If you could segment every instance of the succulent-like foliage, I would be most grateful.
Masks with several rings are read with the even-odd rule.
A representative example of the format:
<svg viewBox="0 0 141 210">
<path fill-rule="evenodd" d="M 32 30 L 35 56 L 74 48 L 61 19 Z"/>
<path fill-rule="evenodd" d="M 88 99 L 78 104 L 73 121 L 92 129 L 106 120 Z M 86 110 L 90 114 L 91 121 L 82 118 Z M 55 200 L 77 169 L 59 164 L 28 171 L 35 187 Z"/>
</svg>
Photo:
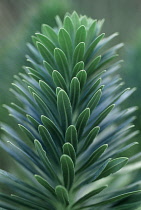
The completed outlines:
<svg viewBox="0 0 141 210">
<path fill-rule="evenodd" d="M 107 43 L 113 39 L 117 34 L 114 34 L 106 38 L 100 32 L 103 22 L 90 19 L 85 16 L 78 16 L 75 11 L 72 15 L 67 14 L 62 24 L 60 19 L 57 20 L 58 28 L 53 29 L 47 25 L 42 25 L 42 33 L 38 33 L 32 37 L 35 46 L 30 47 L 33 54 L 33 58 L 27 57 L 32 67 L 25 67 L 26 74 L 20 74 L 14 83 L 12 91 L 18 100 L 17 104 L 12 103 L 10 107 L 7 107 L 11 114 L 17 121 L 20 128 L 23 132 L 22 141 L 20 134 L 3 124 L 3 129 L 5 132 L 1 145 L 24 169 L 24 181 L 8 173 L 1 170 L 0 173 L 1 182 L 8 186 L 12 195 L 1 194 L 1 207 L 7 209 L 69 210 L 90 209 L 124 209 L 128 208 L 132 209 L 136 207 L 140 204 L 140 199 L 132 200 L 129 205 L 127 197 L 139 192 L 137 183 L 128 182 L 126 187 L 118 177 L 124 178 L 125 174 L 113 175 L 119 170 L 128 163 L 128 157 L 130 149 L 138 143 L 129 141 L 136 133 L 131 130 L 131 123 L 133 119 L 130 115 L 134 110 L 134 107 L 123 111 L 119 109 L 120 105 L 134 90 L 121 90 L 121 84 L 120 79 L 116 72 L 119 68 L 120 61 L 106 67 L 108 63 L 117 56 L 116 52 L 123 44 L 117 45 L 104 52 L 103 49 Z M 133 161 L 132 157 L 129 161 Z M 105 66 L 107 71 L 104 70 Z"/>
</svg>

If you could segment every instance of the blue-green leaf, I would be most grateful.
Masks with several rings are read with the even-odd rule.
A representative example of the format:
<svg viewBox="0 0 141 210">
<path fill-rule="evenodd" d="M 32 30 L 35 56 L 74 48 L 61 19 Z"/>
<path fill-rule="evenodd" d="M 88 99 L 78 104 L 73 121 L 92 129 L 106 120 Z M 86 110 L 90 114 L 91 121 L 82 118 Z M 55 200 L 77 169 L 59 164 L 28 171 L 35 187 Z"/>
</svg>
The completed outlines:
<svg viewBox="0 0 141 210">
<path fill-rule="evenodd" d="M 124 157 L 119 157 L 121 158 L 117 158 L 110 161 L 104 170 L 98 178 L 99 178 L 99 179 L 104 177 L 109 176 L 109 175 L 114 173 L 121 169 L 123 166 L 127 164 L 128 160 L 128 158 Z"/>
<path fill-rule="evenodd" d="M 94 127 L 89 133 L 86 139 L 82 148 L 81 147 L 80 153 L 81 153 L 85 151 L 86 151 L 87 148 L 92 144 L 98 133 L 100 129 L 100 127 L 96 126 L 98 127 Z"/>
<path fill-rule="evenodd" d="M 44 35 L 39 33 L 36 33 L 37 38 L 40 40 L 43 45 L 47 48 L 49 52 L 53 55 L 55 47 L 55 45 L 49 40 L 51 39 L 46 38 L 48 37 Z"/>
<path fill-rule="evenodd" d="M 70 97 L 72 108 L 75 109 L 78 103 L 80 94 L 80 83 L 78 79 L 76 78 L 78 77 L 74 77 L 71 81 L 70 86 Z"/>
<path fill-rule="evenodd" d="M 67 31 L 70 35 L 73 40 L 74 34 L 74 28 L 71 18 L 68 16 L 67 15 L 64 19 L 64 23 L 63 26 L 64 24 L 64 29 L 68 30 Z"/>
<path fill-rule="evenodd" d="M 53 159 L 55 159 L 56 163 L 59 162 L 59 156 L 58 151 L 54 142 L 50 134 L 46 128 L 44 126 L 40 125 L 39 126 L 39 132 L 46 147 L 46 150 L 49 152 Z"/>
<path fill-rule="evenodd" d="M 73 69 L 72 74 L 73 77 L 76 76 L 79 71 L 84 69 L 84 63 L 85 62 L 81 61 L 77 63 L 76 64 Z"/>
<path fill-rule="evenodd" d="M 104 152 L 107 148 L 108 146 L 109 145 L 105 144 L 101 146 L 91 154 L 87 161 L 85 162 L 84 163 L 78 170 L 77 173 L 80 173 L 90 166 L 98 160 L 98 159 Z"/>
<path fill-rule="evenodd" d="M 78 133 L 78 138 L 80 141 L 80 138 L 82 135 L 88 120 L 90 116 L 90 110 L 91 109 L 87 108 L 86 109 L 82 111 L 82 112 L 78 117 L 76 124 L 76 128 Z"/>
<path fill-rule="evenodd" d="M 75 150 L 76 151 L 77 151 L 77 147 L 78 141 L 77 131 L 74 125 L 71 125 L 67 128 L 65 136 L 65 141 L 71 143 L 73 146 Z"/>
<path fill-rule="evenodd" d="M 102 33 L 104 34 L 99 35 L 91 44 L 87 50 L 84 57 L 84 61 L 87 61 L 89 59 L 93 52 L 98 43 L 99 43 L 104 36 L 106 34 Z"/>
<path fill-rule="evenodd" d="M 57 103 L 58 111 L 60 115 L 61 123 L 63 132 L 65 133 L 65 132 L 69 125 L 71 125 L 72 121 L 72 110 L 70 101 L 68 96 L 64 90 L 60 90 L 57 96 Z"/>
<path fill-rule="evenodd" d="M 42 56 L 45 60 L 46 61 L 53 66 L 54 66 L 54 59 L 50 52 L 48 50 L 44 45 L 39 42 L 37 42 L 37 45 L 38 49 Z"/>
<path fill-rule="evenodd" d="M 69 68 L 67 58 L 63 51 L 61 49 L 57 48 L 55 48 L 54 52 L 54 56 L 58 67 L 57 71 L 58 69 L 59 71 L 67 83 L 68 80 L 69 82 L 69 73 L 70 75 Z"/>
<path fill-rule="evenodd" d="M 98 194 L 103 190 L 108 187 L 106 186 L 108 185 L 104 186 L 103 186 L 97 189 L 95 189 L 91 191 L 83 196 L 73 204 L 73 207 L 79 205 L 81 205 L 85 202 L 90 199 L 92 199 L 92 197 Z"/>
<path fill-rule="evenodd" d="M 72 46 L 72 42 L 69 34 L 65 29 L 61 28 L 59 32 L 58 39 L 59 39 L 59 43 L 61 47 L 61 48 L 66 55 L 66 56 L 68 59 L 69 61 L 72 57 L 72 50 L 73 50 Z"/>
<path fill-rule="evenodd" d="M 75 46 L 76 46 L 81 42 L 85 42 L 86 38 L 86 29 L 84 25 L 82 25 L 77 29 L 75 39 Z"/>
<path fill-rule="evenodd" d="M 71 187 L 73 183 L 74 177 L 74 165 L 72 159 L 67 155 L 62 155 L 60 160 L 61 164 L 62 172 L 63 174 L 64 184 L 67 189 L 70 190 Z"/>
<path fill-rule="evenodd" d="M 73 144 L 71 144 L 67 142 L 67 144 L 66 142 L 63 146 L 63 153 L 69 156 L 72 160 L 75 166 L 76 157 L 76 154 L 73 146 L 71 145 Z"/>
<path fill-rule="evenodd" d="M 74 66 L 79 62 L 83 60 L 85 48 L 85 43 L 84 42 L 80 42 L 75 48 L 73 55 L 73 66 Z"/>
<path fill-rule="evenodd" d="M 58 185 L 57 187 L 56 185 L 55 192 L 57 197 L 64 206 L 65 204 L 65 206 L 69 204 L 69 199 L 68 192 L 65 187 L 64 187 L 60 185 Z"/>
<path fill-rule="evenodd" d="M 50 39 L 54 44 L 58 46 L 58 37 L 56 33 L 49 25 L 43 24 L 42 27 L 42 33 Z"/>
<path fill-rule="evenodd" d="M 87 78 L 87 72 L 84 70 L 82 70 L 78 72 L 76 76 L 78 79 L 80 83 L 80 90 L 81 88 L 81 91 L 84 86 L 86 82 Z"/>
<path fill-rule="evenodd" d="M 67 87 L 66 83 L 64 79 L 60 73 L 58 71 L 54 70 L 52 74 L 52 77 L 54 82 L 57 88 L 58 87 L 59 87 L 67 92 Z"/>
<path fill-rule="evenodd" d="M 40 176 L 39 175 L 35 175 L 36 180 L 44 187 L 48 190 L 49 193 L 51 193 L 51 195 L 55 196 L 55 191 L 53 187 L 46 181 L 48 180 L 46 180 Z"/>
</svg>

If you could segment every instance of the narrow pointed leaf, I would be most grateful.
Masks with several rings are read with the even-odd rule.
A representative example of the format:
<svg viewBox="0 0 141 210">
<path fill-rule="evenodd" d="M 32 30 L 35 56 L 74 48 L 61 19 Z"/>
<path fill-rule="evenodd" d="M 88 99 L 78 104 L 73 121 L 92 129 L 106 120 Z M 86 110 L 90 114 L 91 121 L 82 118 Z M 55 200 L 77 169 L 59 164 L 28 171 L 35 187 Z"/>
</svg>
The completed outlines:
<svg viewBox="0 0 141 210">
<path fill-rule="evenodd" d="M 57 96 L 57 103 L 58 111 L 60 115 L 61 122 L 63 131 L 65 132 L 68 126 L 71 124 L 72 120 L 72 111 L 71 104 L 69 98 L 64 90 L 60 90 Z"/>
<path fill-rule="evenodd" d="M 78 77 L 74 77 L 71 81 L 70 86 L 70 97 L 72 108 L 74 108 L 75 109 L 78 103 L 80 94 L 80 83 L 78 79 L 76 78 Z"/>
<path fill-rule="evenodd" d="M 50 175 L 51 176 L 55 177 L 56 179 L 56 174 L 52 167 L 52 166 L 46 154 L 46 153 L 41 144 L 38 140 L 35 140 L 34 142 L 36 150 L 37 151 L 40 158 L 43 162 L 43 163 Z"/>
<path fill-rule="evenodd" d="M 61 202 L 63 205 L 67 206 L 69 203 L 69 199 L 68 192 L 65 187 L 64 187 L 60 185 L 58 185 L 57 187 L 56 185 L 55 192 L 57 197 Z"/>
<path fill-rule="evenodd" d="M 73 66 L 77 65 L 75 64 L 83 60 L 85 48 L 85 43 L 84 42 L 80 42 L 76 47 L 73 54 Z"/>
<path fill-rule="evenodd" d="M 54 189 L 45 179 L 38 175 L 35 175 L 36 180 L 44 187 L 51 193 L 51 195 L 55 196 L 55 190 Z"/>
<path fill-rule="evenodd" d="M 80 83 L 80 90 L 81 88 L 81 91 L 84 86 L 86 82 L 87 78 L 87 72 L 84 70 L 82 70 L 78 72 L 76 76 L 78 79 Z"/>
<path fill-rule="evenodd" d="M 58 143 L 61 147 L 63 143 L 63 136 L 59 129 L 58 128 L 54 123 L 54 122 L 50 120 L 50 119 L 45 116 L 42 115 L 41 118 L 42 122 L 47 129 L 50 133 L 53 139 L 57 139 L 55 140 L 59 142 Z"/>
<path fill-rule="evenodd" d="M 90 199 L 92 199 L 92 197 L 98 194 L 103 190 L 108 187 L 106 186 L 108 185 L 104 186 L 103 186 L 97 189 L 95 189 L 88 193 L 82 197 L 72 205 L 74 206 L 81 205 L 85 202 Z"/>
<path fill-rule="evenodd" d="M 78 134 L 78 138 L 80 141 L 80 138 L 83 133 L 85 127 L 90 116 L 90 109 L 88 108 L 86 108 L 79 116 L 76 123 L 76 127 Z"/>
<path fill-rule="evenodd" d="M 74 177 L 74 165 L 72 159 L 67 155 L 62 155 L 60 160 L 61 164 L 62 172 L 63 174 L 64 184 L 67 189 L 70 190 L 71 187 L 73 183 Z"/>
<path fill-rule="evenodd" d="M 90 59 L 90 57 L 92 54 L 94 50 L 97 45 L 101 40 L 104 36 L 106 34 L 102 33 L 104 34 L 99 35 L 91 44 L 87 50 L 85 54 L 84 60 L 86 61 L 89 57 Z"/>
<path fill-rule="evenodd" d="M 67 58 L 63 51 L 61 49 L 57 48 L 55 48 L 54 53 L 55 60 L 59 69 L 57 69 L 62 75 L 66 82 L 67 81 L 69 80 L 69 70 Z"/>
<path fill-rule="evenodd" d="M 64 20 L 64 24 L 62 25 L 64 25 L 64 29 L 68 30 L 67 31 L 70 35 L 73 40 L 74 32 L 74 28 L 71 18 L 68 16 L 66 16 Z"/>
<path fill-rule="evenodd" d="M 39 51 L 44 59 L 46 61 L 50 64 L 54 66 L 54 58 L 53 57 L 46 47 L 42 44 L 38 42 L 37 41 L 37 46 Z"/>
<path fill-rule="evenodd" d="M 58 87 L 59 87 L 67 92 L 67 87 L 66 83 L 64 79 L 60 73 L 58 71 L 54 70 L 52 74 L 52 77 L 54 82 L 57 88 Z"/>
<path fill-rule="evenodd" d="M 87 137 L 85 142 L 84 143 L 83 147 L 81 148 L 80 153 L 84 152 L 93 142 L 97 135 L 100 129 L 100 127 L 96 126 L 98 127 L 94 127 L 89 133 Z"/>
<path fill-rule="evenodd" d="M 51 155 L 54 160 L 55 157 L 55 161 L 58 162 L 59 162 L 59 155 L 55 144 L 50 134 L 46 128 L 44 126 L 40 125 L 39 126 L 39 132 L 46 147 L 46 149 Z"/>
<path fill-rule="evenodd" d="M 97 149 L 97 150 L 92 153 L 86 162 L 82 165 L 80 169 L 78 169 L 77 173 L 80 173 L 81 172 L 90 166 L 98 160 L 98 159 L 104 152 L 107 148 L 109 146 L 106 144 L 104 145 L 103 145 Z"/>
<path fill-rule="evenodd" d="M 63 154 L 65 154 L 69 156 L 72 160 L 75 166 L 76 157 L 76 154 L 73 146 L 71 146 L 73 145 L 69 143 L 65 143 L 63 146 Z"/>
<path fill-rule="evenodd" d="M 71 143 L 73 146 L 75 150 L 76 151 L 77 151 L 77 147 L 78 141 L 77 131 L 74 125 L 71 125 L 67 128 L 65 136 L 65 141 Z"/>
<path fill-rule="evenodd" d="M 58 39 L 59 39 L 59 43 L 61 47 L 61 48 L 66 55 L 66 57 L 70 60 L 72 57 L 72 50 L 73 50 L 72 46 L 72 42 L 69 34 L 65 29 L 61 28 L 59 32 Z"/>
<path fill-rule="evenodd" d="M 87 73 L 89 77 L 90 76 L 94 73 L 95 73 L 96 67 L 97 69 L 98 63 L 99 63 L 101 59 L 101 55 L 97 57 L 90 63 L 90 64 L 87 69 Z"/>
<path fill-rule="evenodd" d="M 85 42 L 86 38 L 86 29 L 84 25 L 81 25 L 77 30 L 75 40 L 75 46 L 76 46 L 81 42 Z"/>
<path fill-rule="evenodd" d="M 84 69 L 84 63 L 85 62 L 81 61 L 77 63 L 76 64 L 73 69 L 72 75 L 73 77 L 76 76 L 79 71 Z"/>
<path fill-rule="evenodd" d="M 138 191 L 134 191 L 122 194 L 114 197 L 101 202 L 86 206 L 82 207 L 85 208 L 87 208 L 85 209 L 90 208 L 96 206 L 102 206 L 107 204 L 111 204 L 127 197 L 128 197 L 137 193 L 140 193 L 141 191 L 141 190 L 136 190 Z"/>
<path fill-rule="evenodd" d="M 102 178 L 110 175 L 111 174 L 115 173 L 116 172 L 122 168 L 123 166 L 127 164 L 128 160 L 128 158 L 124 157 L 119 157 L 121 158 L 117 158 L 110 161 L 100 176 L 100 177 L 97 178 Z"/>
<path fill-rule="evenodd" d="M 52 77 L 53 68 L 48 62 L 44 61 L 43 63 L 45 68 Z"/>
<path fill-rule="evenodd" d="M 49 52 L 53 55 L 55 47 L 55 46 L 50 40 L 49 38 L 48 40 L 48 37 L 39 33 L 36 33 L 37 38 L 40 40 L 43 45 L 47 48 Z"/>
<path fill-rule="evenodd" d="M 42 33 L 50 39 L 54 44 L 58 45 L 58 37 L 56 33 L 49 25 L 43 24 L 42 27 Z"/>
<path fill-rule="evenodd" d="M 97 91 L 91 99 L 87 105 L 88 108 L 90 108 L 91 114 L 97 105 L 101 97 L 101 89 Z"/>
</svg>

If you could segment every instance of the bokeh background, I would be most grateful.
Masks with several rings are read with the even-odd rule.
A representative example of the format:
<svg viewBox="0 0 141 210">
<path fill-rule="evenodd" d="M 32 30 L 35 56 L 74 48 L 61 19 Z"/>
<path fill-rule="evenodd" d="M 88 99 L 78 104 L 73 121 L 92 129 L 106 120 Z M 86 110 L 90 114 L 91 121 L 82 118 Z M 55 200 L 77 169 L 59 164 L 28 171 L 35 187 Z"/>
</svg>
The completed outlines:
<svg viewBox="0 0 141 210">
<path fill-rule="evenodd" d="M 86 15 L 96 19 L 105 19 L 103 30 L 107 36 L 115 32 L 119 32 L 119 35 L 112 44 L 121 42 L 125 43 L 125 47 L 120 52 L 120 58 L 124 60 L 121 70 L 121 76 L 125 82 L 125 87 L 137 87 L 136 92 L 127 101 L 124 106 L 138 106 L 139 108 L 135 114 L 137 118 L 134 123 L 135 123 L 137 129 L 141 130 L 141 20 L 141 0 L 90 0 L 25 0 L 27 1 L 19 0 L 0 0 L 0 73 L 0 121 L 4 122 L 13 123 L 12 119 L 8 117 L 8 113 L 2 106 L 2 104 L 9 104 L 14 101 L 13 95 L 10 93 L 9 89 L 13 80 L 14 75 L 24 71 L 21 66 L 27 65 L 25 55 L 28 54 L 28 47 L 25 43 L 32 42 L 31 37 L 35 32 L 40 31 L 40 27 L 42 23 L 45 23 L 55 27 L 55 16 L 58 15 L 62 18 L 67 11 L 71 13 L 74 9 L 80 14 Z M 11 170 L 11 162 L 10 157 L 7 162 L 7 157 L 3 151 L 0 151 L 0 168 Z"/>
</svg>

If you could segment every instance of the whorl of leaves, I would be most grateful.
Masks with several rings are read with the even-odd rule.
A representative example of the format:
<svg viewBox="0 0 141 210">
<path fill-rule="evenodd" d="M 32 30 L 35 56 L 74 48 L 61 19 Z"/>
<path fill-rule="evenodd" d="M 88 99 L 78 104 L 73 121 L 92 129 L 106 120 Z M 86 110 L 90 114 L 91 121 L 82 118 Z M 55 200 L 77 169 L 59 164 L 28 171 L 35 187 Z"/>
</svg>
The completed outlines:
<svg viewBox="0 0 141 210">
<path fill-rule="evenodd" d="M 121 80 L 116 73 L 120 66 L 120 62 L 108 65 L 117 55 L 116 51 L 123 45 L 119 44 L 105 51 L 103 49 L 117 34 L 104 38 L 105 34 L 100 32 L 103 22 L 90 19 L 85 16 L 78 16 L 75 11 L 72 15 L 66 14 L 63 23 L 57 17 L 58 28 L 54 29 L 47 25 L 42 25 L 41 33 L 37 33 L 32 37 L 34 45 L 29 45 L 33 56 L 26 56 L 30 63 L 30 67 L 25 67 L 26 73 L 15 77 L 15 81 L 11 90 L 18 99 L 17 104 L 12 104 L 6 107 L 10 111 L 10 115 L 15 118 L 24 136 L 22 136 L 7 125 L 1 126 L 5 133 L 1 142 L 1 147 L 7 151 L 21 166 L 23 170 L 25 181 L 21 180 L 15 176 L 2 170 L 0 172 L 0 181 L 10 189 L 11 195 L 5 194 L 0 195 L 2 201 L 0 205 L 1 208 L 13 210 L 19 209 L 58 210 L 103 209 L 132 209 L 136 206 L 140 205 L 140 199 L 128 203 L 127 197 L 140 192 L 138 189 L 138 183 L 127 183 L 127 187 L 122 183 L 117 184 L 118 180 L 126 175 L 121 172 L 116 175 L 114 174 L 128 163 L 128 157 L 125 157 L 136 143 L 129 140 L 138 132 L 132 132 L 131 125 L 133 118 L 129 115 L 134 111 L 134 107 L 123 111 L 118 106 L 134 91 L 129 89 L 121 90 Z M 130 158 L 130 162 L 136 158 Z"/>
</svg>

